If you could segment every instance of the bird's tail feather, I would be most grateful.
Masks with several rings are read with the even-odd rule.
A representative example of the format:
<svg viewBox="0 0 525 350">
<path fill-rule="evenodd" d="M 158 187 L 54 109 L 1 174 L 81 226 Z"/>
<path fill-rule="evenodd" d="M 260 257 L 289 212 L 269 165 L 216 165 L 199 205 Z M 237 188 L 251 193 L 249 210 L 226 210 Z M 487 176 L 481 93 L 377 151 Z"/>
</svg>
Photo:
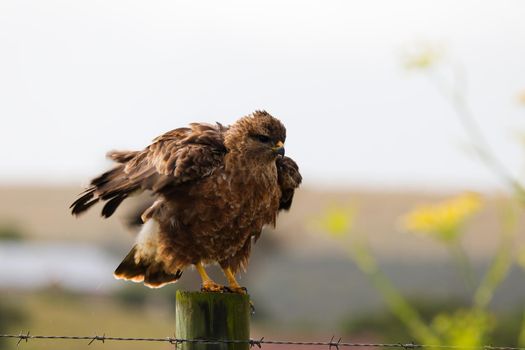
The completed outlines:
<svg viewBox="0 0 525 350">
<path fill-rule="evenodd" d="M 170 283 L 176 282 L 182 275 L 182 270 L 177 270 L 174 274 L 167 271 L 163 263 L 148 259 L 145 259 L 137 255 L 137 246 L 135 245 L 116 269 L 114 273 L 115 278 L 119 279 L 128 280 L 139 283 L 142 282 L 147 286 L 151 288 L 158 288 Z"/>
<path fill-rule="evenodd" d="M 80 215 L 86 211 L 100 200 L 105 202 L 101 215 L 106 218 L 110 217 L 121 203 L 128 197 L 133 194 L 139 189 L 139 185 L 129 180 L 124 170 L 125 166 L 123 163 L 100 175 L 92 180 L 90 186 L 70 207 L 73 215 Z"/>
</svg>

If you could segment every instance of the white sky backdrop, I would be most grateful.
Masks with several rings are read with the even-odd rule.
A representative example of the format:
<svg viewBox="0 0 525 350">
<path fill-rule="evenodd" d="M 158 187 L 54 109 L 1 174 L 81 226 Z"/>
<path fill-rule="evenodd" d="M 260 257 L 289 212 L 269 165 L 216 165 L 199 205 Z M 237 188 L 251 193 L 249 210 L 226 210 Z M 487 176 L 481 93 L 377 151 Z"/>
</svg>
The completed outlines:
<svg viewBox="0 0 525 350">
<path fill-rule="evenodd" d="M 518 105 L 516 95 L 525 89 L 525 1 L 326 1 L 141 1 L 1 0 L 0 11 L 0 184 L 41 183 L 80 185 L 109 165 L 103 158 L 108 149 L 140 149 L 158 134 L 193 121 L 220 121 L 227 124 L 256 109 L 265 109 L 283 120 L 288 129 L 287 154 L 298 160 L 308 186 L 344 185 L 349 187 L 494 188 L 499 182 L 471 156 L 463 151 L 466 137 L 450 107 L 423 76 L 408 74 L 400 66 L 399 52 L 401 47 L 419 40 L 436 40 L 447 45 L 449 54 L 467 65 L 470 86 L 469 99 L 486 137 L 507 166 L 518 174 L 525 159 L 514 133 L 525 129 L 525 108 Z"/>
</svg>

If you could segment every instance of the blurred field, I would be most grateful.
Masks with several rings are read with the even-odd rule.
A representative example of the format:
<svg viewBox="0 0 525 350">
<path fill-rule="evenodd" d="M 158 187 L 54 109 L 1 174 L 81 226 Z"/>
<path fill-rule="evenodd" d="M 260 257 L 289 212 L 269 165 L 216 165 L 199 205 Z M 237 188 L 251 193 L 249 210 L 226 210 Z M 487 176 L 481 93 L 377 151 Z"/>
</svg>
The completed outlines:
<svg viewBox="0 0 525 350">
<path fill-rule="evenodd" d="M 329 237 L 316 231 L 311 222 L 325 209 L 334 204 L 355 206 L 358 211 L 355 224 L 357 230 L 367 237 L 376 252 L 381 256 L 388 256 L 400 259 L 414 257 L 443 258 L 445 251 L 429 239 L 408 234 L 399 228 L 400 217 L 419 204 L 438 201 L 452 193 L 441 193 L 405 191 L 360 191 L 346 189 L 326 191 L 305 188 L 298 191 L 291 211 L 280 215 L 276 231 L 268 230 L 267 235 L 286 250 L 312 255 L 321 255 L 337 253 L 339 245 Z M 80 187 L 0 187 L 0 224 L 16 225 L 29 239 L 48 240 L 67 240 L 123 245 L 130 243 L 133 237 L 123 225 L 127 214 L 134 205 L 127 202 L 110 220 L 102 220 L 99 216 L 98 207 L 77 219 L 69 214 L 68 206 L 83 189 Z M 501 213 L 498 205 L 505 201 L 505 197 L 490 193 L 485 199 L 486 203 L 484 209 L 476 217 L 464 238 L 468 251 L 476 258 L 483 259 L 490 255 L 498 243 Z M 518 242 L 525 242 L 525 235 L 518 235 Z M 523 218 L 520 224 L 523 228 Z"/>
<path fill-rule="evenodd" d="M 255 247 L 248 272 L 241 275 L 240 282 L 248 287 L 257 309 L 254 321 L 254 334 L 277 337 L 292 334 L 302 337 L 315 334 L 358 332 L 352 336 L 363 336 L 370 340 L 384 339 L 375 333 L 373 325 L 365 326 L 366 332 L 360 335 L 361 325 L 385 323 L 384 301 L 350 259 L 339 242 L 317 228 L 315 223 L 321 212 L 334 205 L 352 206 L 357 210 L 354 233 L 367 239 L 382 268 L 402 293 L 426 310 L 440 310 L 453 305 L 464 305 L 470 296 L 461 277 L 457 272 L 446 248 L 427 237 L 409 234 L 400 227 L 400 218 L 418 204 L 438 201 L 450 193 L 391 192 L 342 190 L 338 191 L 306 189 L 299 190 L 291 211 L 280 216 L 276 230 L 267 230 Z M 106 334 L 114 336 L 164 337 L 172 334 L 174 327 L 174 297 L 176 288 L 199 289 L 199 280 L 196 273 L 189 268 L 179 283 L 160 290 L 153 290 L 117 280 L 107 289 L 73 293 L 51 279 L 48 287 L 43 290 L 22 290 L 14 286 L 0 285 L 1 305 L 13 305 L 24 316 L 17 322 L 8 322 L 1 331 L 15 333 L 29 328 L 32 334 Z M 78 219 L 70 216 L 68 206 L 82 188 L 67 187 L 2 187 L 0 191 L 0 227 L 10 227 L 31 242 L 69 242 L 101 249 L 117 262 L 129 249 L 134 235 L 121 224 L 134 204 L 128 205 L 121 214 L 109 220 L 101 220 L 96 209 Z M 483 209 L 473 219 L 462 239 L 468 254 L 473 260 L 477 280 L 492 257 L 500 240 L 502 205 L 506 198 L 495 194 L 485 196 Z M 513 268 L 491 303 L 491 308 L 501 313 L 510 314 L 521 307 L 524 301 L 525 280 L 518 268 Z M 22 345 L 27 349 L 48 348 L 58 349 L 81 348 L 88 344 L 55 342 L 49 347 L 42 341 Z M 516 245 L 525 243 L 523 218 L 519 217 Z M 112 348 L 144 348 L 141 344 L 113 343 Z M 99 272 L 101 278 L 110 278 L 114 266 Z M 211 274 L 220 281 L 224 278 L 217 269 L 211 269 Z M 149 344 L 150 349 L 165 349 L 167 344 Z"/>
<path fill-rule="evenodd" d="M 114 336 L 123 336 L 138 335 L 146 337 L 165 337 L 173 333 L 175 319 L 174 314 L 174 305 L 162 305 L 143 307 L 131 307 L 111 299 L 91 296 L 73 295 L 50 291 L 46 291 L 38 294 L 2 293 L 2 303 L 10 304 L 17 307 L 25 320 L 20 326 L 8 325 L 2 332 L 17 334 L 22 330 L 30 329 L 32 334 L 55 335 L 101 335 L 105 333 Z M 94 344 L 88 346 L 89 341 L 59 341 L 39 340 L 21 344 L 22 349 L 92 349 L 108 347 L 109 344 Z M 144 343 L 112 342 L 109 346 L 113 349 L 145 349 Z M 159 343 L 146 344 L 148 349 L 168 349 L 172 348 L 169 344 Z M 16 341 L 5 342 L 12 345 L 8 348 L 16 349 Z"/>
</svg>

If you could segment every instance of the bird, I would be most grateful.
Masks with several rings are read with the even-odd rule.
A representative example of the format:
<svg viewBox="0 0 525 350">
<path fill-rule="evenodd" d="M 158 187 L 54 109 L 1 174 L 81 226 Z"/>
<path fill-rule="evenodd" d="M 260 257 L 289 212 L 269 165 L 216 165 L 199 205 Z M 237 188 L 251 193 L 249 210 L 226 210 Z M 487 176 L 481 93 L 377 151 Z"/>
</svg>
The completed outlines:
<svg viewBox="0 0 525 350">
<path fill-rule="evenodd" d="M 154 139 L 150 145 L 139 151 L 109 151 L 107 157 L 117 163 L 114 167 L 91 180 L 90 184 L 69 207 L 75 217 L 85 212 L 98 202 L 103 202 L 101 216 L 108 219 L 127 198 L 148 191 L 154 200 L 140 215 L 142 225 L 131 249 L 114 272 L 115 278 L 141 283 L 151 288 L 158 288 L 180 279 L 184 270 L 194 266 L 202 280 L 201 290 L 207 292 L 228 292 L 247 294 L 246 289 L 237 282 L 236 276 L 241 270 L 246 271 L 252 246 L 259 238 L 265 226 L 275 226 L 279 212 L 290 210 L 295 191 L 303 181 L 297 163 L 285 154 L 286 129 L 280 120 L 263 110 L 258 110 L 226 126 L 221 124 L 195 123 L 169 131 Z M 219 264 L 228 282 L 228 287 L 217 283 L 206 273 L 206 266 Z"/>
</svg>

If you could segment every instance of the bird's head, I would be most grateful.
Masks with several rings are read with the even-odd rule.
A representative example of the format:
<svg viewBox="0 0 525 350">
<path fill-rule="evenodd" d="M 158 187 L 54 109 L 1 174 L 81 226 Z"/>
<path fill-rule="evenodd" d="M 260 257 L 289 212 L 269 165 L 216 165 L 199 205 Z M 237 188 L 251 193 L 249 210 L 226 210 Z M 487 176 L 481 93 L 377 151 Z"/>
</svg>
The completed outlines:
<svg viewBox="0 0 525 350">
<path fill-rule="evenodd" d="M 252 157 L 257 160 L 273 160 L 279 155 L 284 156 L 284 144 L 286 136 L 286 130 L 283 124 L 278 120 L 265 111 L 257 111 L 254 113 L 244 117 L 235 122 L 229 129 L 225 136 L 225 145 L 229 151 L 236 153 L 240 153 L 247 157 Z"/>
</svg>

